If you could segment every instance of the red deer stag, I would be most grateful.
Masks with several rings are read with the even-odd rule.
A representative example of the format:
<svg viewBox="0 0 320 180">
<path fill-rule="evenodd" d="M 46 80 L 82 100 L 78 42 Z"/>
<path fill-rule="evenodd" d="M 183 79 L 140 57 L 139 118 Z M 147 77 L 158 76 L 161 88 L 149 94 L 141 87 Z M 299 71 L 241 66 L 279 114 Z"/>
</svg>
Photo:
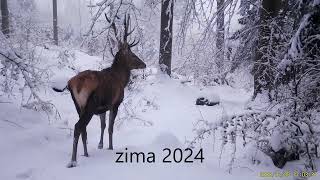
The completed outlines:
<svg viewBox="0 0 320 180">
<path fill-rule="evenodd" d="M 67 166 L 69 168 L 77 166 L 77 147 L 80 134 L 81 134 L 84 150 L 84 156 L 88 157 L 87 146 L 87 136 L 86 127 L 90 121 L 93 115 L 100 115 L 101 125 L 101 132 L 100 141 L 98 146 L 99 150 L 103 148 L 103 138 L 106 125 L 105 119 L 106 113 L 109 109 L 109 125 L 108 129 L 109 137 L 109 149 L 113 150 L 113 141 L 112 141 L 114 121 L 117 114 L 119 105 L 122 103 L 124 96 L 124 90 L 130 78 L 130 71 L 134 69 L 142 69 L 146 68 L 146 64 L 133 53 L 130 48 L 138 44 L 139 41 L 131 43 L 127 43 L 127 38 L 133 31 L 128 32 L 130 17 L 124 19 L 124 29 L 123 41 L 121 41 L 117 34 L 117 30 L 115 24 L 108 19 L 106 15 L 105 15 L 108 22 L 110 23 L 118 42 L 118 51 L 115 56 L 111 67 L 98 71 L 86 70 L 71 78 L 68 82 L 67 86 L 63 89 L 52 88 L 57 92 L 61 92 L 67 89 L 70 91 L 72 98 L 79 116 L 79 119 L 74 128 L 74 135 L 72 156 L 71 161 Z"/>
</svg>

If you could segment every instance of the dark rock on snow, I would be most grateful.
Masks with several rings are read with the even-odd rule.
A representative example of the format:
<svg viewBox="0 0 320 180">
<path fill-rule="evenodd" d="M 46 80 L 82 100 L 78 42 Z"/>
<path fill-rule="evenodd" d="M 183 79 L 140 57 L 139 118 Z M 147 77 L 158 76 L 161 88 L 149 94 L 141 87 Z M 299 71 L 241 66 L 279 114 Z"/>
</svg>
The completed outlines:
<svg viewBox="0 0 320 180">
<path fill-rule="evenodd" d="M 219 102 L 214 102 L 209 100 L 209 99 L 202 97 L 198 98 L 196 101 L 196 105 L 202 105 L 213 106 L 219 104 Z"/>
</svg>

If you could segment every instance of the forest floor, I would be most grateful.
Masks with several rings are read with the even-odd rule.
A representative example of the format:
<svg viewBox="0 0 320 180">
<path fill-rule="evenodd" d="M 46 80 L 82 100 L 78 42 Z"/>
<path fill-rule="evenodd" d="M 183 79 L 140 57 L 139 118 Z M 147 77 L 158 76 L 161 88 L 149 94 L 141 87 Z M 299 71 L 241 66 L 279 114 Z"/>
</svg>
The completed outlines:
<svg viewBox="0 0 320 180">
<path fill-rule="evenodd" d="M 157 72 L 155 68 L 149 68 L 148 76 L 134 85 L 130 91 L 126 90 L 126 98 L 119 111 L 115 126 L 114 139 L 114 150 L 107 150 L 108 142 L 108 134 L 106 129 L 103 149 L 97 149 L 100 133 L 100 122 L 98 116 L 94 116 L 87 128 L 88 134 L 88 147 L 89 157 L 83 157 L 82 141 L 79 141 L 78 156 L 78 166 L 70 169 L 66 167 L 71 157 L 73 126 L 78 119 L 76 111 L 69 93 L 55 93 L 49 86 L 44 89 L 43 96 L 52 101 L 59 111 L 61 118 L 57 119 L 44 113 L 39 113 L 29 110 L 20 107 L 20 96 L 6 100 L 3 96 L 0 105 L 0 180 L 20 179 L 37 180 L 66 179 L 70 180 L 107 179 L 200 179 L 261 179 L 258 173 L 281 171 L 272 165 L 271 160 L 254 166 L 250 161 L 250 155 L 246 155 L 243 150 L 237 150 L 238 157 L 233 166 L 232 172 L 228 174 L 227 167 L 229 154 L 227 149 L 220 158 L 219 137 L 210 137 L 200 145 L 203 150 L 203 162 L 196 160 L 192 163 L 163 163 L 163 158 L 167 155 L 167 151 L 163 151 L 164 148 L 170 148 L 172 153 L 175 148 L 186 148 L 185 140 L 191 140 L 195 135 L 193 129 L 197 121 L 202 120 L 217 121 L 226 115 L 231 115 L 242 112 L 250 98 L 250 93 L 244 90 L 223 86 L 201 88 L 191 84 L 183 83 L 178 79 L 171 79 Z M 144 152 L 147 158 L 149 152 L 154 152 L 156 163 L 143 163 L 141 158 L 139 163 L 115 163 L 118 156 L 115 152 Z M 90 69 L 99 69 L 101 62 L 99 58 L 86 55 L 76 50 L 74 66 L 79 70 Z M 52 84 L 67 79 L 76 73 L 60 67 L 56 67 L 51 70 L 55 73 L 51 78 Z M 220 104 L 215 106 L 195 106 L 196 98 L 204 94 L 220 98 Z M 56 57 L 54 53 L 45 53 L 49 62 Z M 199 150 L 199 146 L 193 150 L 192 159 Z M 173 160 L 171 155 L 167 160 Z"/>
</svg>

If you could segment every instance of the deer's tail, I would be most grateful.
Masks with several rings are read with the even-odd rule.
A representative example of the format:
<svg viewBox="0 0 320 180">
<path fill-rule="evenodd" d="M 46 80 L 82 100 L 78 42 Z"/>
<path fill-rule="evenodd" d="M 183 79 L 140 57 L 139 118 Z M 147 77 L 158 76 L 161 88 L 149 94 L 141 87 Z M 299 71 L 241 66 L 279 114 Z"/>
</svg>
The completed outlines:
<svg viewBox="0 0 320 180">
<path fill-rule="evenodd" d="M 69 90 L 68 85 L 66 86 L 62 89 L 56 88 L 57 87 L 52 87 L 53 90 L 57 92 L 62 92 L 66 90 Z"/>
</svg>

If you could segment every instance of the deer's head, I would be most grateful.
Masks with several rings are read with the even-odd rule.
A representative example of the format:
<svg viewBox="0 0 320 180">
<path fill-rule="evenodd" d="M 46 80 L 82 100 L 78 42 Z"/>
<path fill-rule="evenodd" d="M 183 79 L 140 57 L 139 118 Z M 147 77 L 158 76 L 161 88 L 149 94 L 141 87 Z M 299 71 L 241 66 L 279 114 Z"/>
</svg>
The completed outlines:
<svg viewBox="0 0 320 180">
<path fill-rule="evenodd" d="M 122 64 L 125 64 L 130 70 L 135 69 L 142 69 L 146 68 L 146 64 L 134 53 L 130 49 L 135 46 L 140 42 L 135 40 L 131 43 L 128 43 L 127 38 L 128 40 L 128 37 L 134 30 L 129 31 L 130 17 L 128 14 L 128 19 L 126 15 L 124 21 L 124 34 L 122 39 L 118 36 L 118 32 L 116 27 L 114 21 L 113 22 L 108 18 L 106 14 L 105 13 L 106 20 L 112 25 L 110 26 L 113 30 L 118 44 L 118 51 L 116 55 L 116 58 L 118 55 L 118 60 L 122 61 Z M 111 54 L 112 52 L 112 48 L 111 50 Z"/>
</svg>

